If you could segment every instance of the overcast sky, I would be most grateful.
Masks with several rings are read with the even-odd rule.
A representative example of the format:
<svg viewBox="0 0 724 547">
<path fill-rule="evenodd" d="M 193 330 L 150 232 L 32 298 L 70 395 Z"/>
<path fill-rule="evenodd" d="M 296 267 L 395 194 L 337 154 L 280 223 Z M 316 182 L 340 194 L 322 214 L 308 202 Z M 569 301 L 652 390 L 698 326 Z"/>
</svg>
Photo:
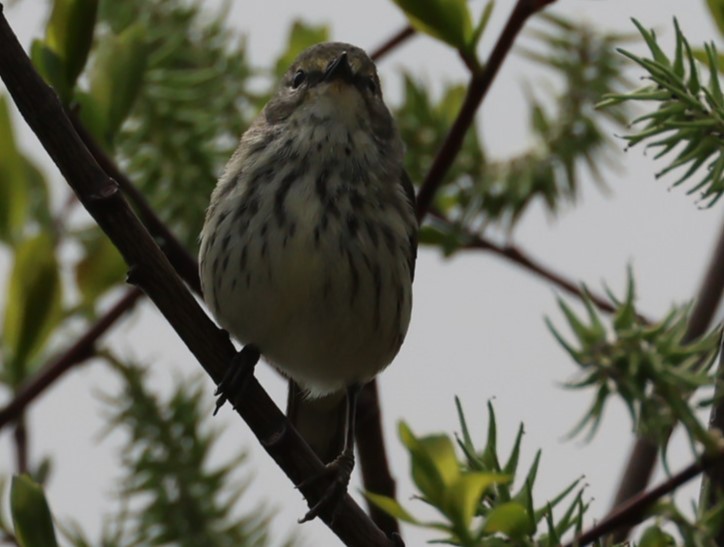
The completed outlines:
<svg viewBox="0 0 724 547">
<path fill-rule="evenodd" d="M 400 500 L 416 515 L 430 515 L 422 503 L 408 500 L 415 492 L 409 477 L 409 462 L 395 432 L 398 421 L 403 417 L 417 434 L 459 430 L 452 398 L 461 397 L 476 440 L 484 442 L 486 401 L 495 398 L 500 442 L 505 455 L 521 420 L 525 425 L 522 465 L 527 466 L 538 448 L 544 450 L 535 496 L 538 507 L 578 476 L 585 475 L 593 501 L 587 522 L 602 516 L 608 507 L 631 444 L 631 424 L 621 405 L 611 405 L 597 436 L 589 445 L 563 439 L 591 401 L 592 393 L 566 392 L 559 384 L 571 378 L 576 369 L 545 328 L 544 315 L 563 325 L 555 304 L 556 288 L 501 259 L 480 253 L 461 254 L 448 261 L 434 250 L 420 251 L 415 282 L 413 317 L 406 344 L 380 380 L 386 435 Z M 606 196 L 587 179 L 579 205 L 552 219 L 534 206 L 513 233 L 513 241 L 549 266 L 598 290 L 604 281 L 619 294 L 623 291 L 627 265 L 632 264 L 638 285 L 640 311 L 657 318 L 674 302 L 683 304 L 694 295 L 722 221 L 722 205 L 702 212 L 682 189 L 669 190 L 670 181 L 655 181 L 653 174 L 663 166 L 637 149 L 624 154 L 625 172 L 605 172 L 611 192 Z M 28 414 L 32 457 L 51 454 L 56 465 L 47 492 L 56 517 L 76 519 L 93 538 L 99 533 L 102 514 L 114 508 L 109 496 L 119 475 L 116 450 L 124 438 L 116 433 L 98 443 L 103 423 L 97 393 L 117 390 L 115 379 L 101 364 L 92 362 L 57 383 Z M 344 2 L 266 0 L 262 2 L 235 2 L 229 21 L 247 35 L 251 60 L 257 65 L 267 65 L 282 50 L 290 21 L 300 16 L 312 24 L 330 23 L 333 38 L 372 49 L 405 23 L 402 14 L 389 1 Z M 262 502 L 278 509 L 272 532 L 278 542 L 294 533 L 304 545 L 337 545 L 333 535 L 319 522 L 296 525 L 307 505 L 234 414 L 226 408 L 215 421 L 226 428 L 216 454 L 218 461 L 246 447 L 255 476 L 244 506 L 249 509 Z M 676 14 L 685 33 L 695 42 L 718 38 L 702 0 L 607 0 L 559 0 L 555 11 L 603 28 L 633 33 L 630 16 L 658 29 L 666 45 L 672 44 L 672 17 Z M 199 370 L 178 337 L 149 304 L 142 305 L 113 332 L 114 348 L 152 366 L 151 382 L 164 394 L 174 379 Z M 480 130 L 492 156 L 503 158 L 527 147 L 524 82 L 536 82 L 529 66 L 513 55 L 506 61 L 478 117 Z M 416 37 L 382 62 L 379 68 L 389 104 L 400 99 L 400 67 L 423 77 L 438 90 L 443 81 L 465 82 L 466 71 L 452 51 L 425 37 Z M 45 16 L 33 1 L 6 8 L 6 16 L 25 46 L 41 32 Z M 266 367 L 257 367 L 259 380 L 283 407 L 286 384 Z M 487 53 L 513 2 L 499 1 L 480 51 Z M 12 472 L 10 436 L 7 429 L 0 432 L 0 475 Z M 58 182 L 58 173 L 47 161 L 34 138 L 23 131 L 22 142 Z M 685 465 L 691 457 L 679 434 L 671 454 L 672 470 Z M 406 527 L 403 532 L 408 545 L 418 545 L 436 536 Z M 8 259 L 0 254 L 0 282 L 5 286 Z M 685 490 L 680 500 L 685 507 L 697 492 L 695 485 Z M 483 2 L 470 2 L 477 12 Z M 355 476 L 352 491 L 360 485 Z"/>
</svg>

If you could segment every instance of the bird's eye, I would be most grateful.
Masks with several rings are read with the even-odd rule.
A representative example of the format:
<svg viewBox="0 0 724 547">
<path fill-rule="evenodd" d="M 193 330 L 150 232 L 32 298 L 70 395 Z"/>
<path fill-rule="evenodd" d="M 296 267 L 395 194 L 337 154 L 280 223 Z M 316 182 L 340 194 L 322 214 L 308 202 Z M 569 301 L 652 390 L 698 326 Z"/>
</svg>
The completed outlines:
<svg viewBox="0 0 724 547">
<path fill-rule="evenodd" d="M 377 84 L 376 83 L 374 79 L 370 77 L 371 78 L 367 78 L 365 84 L 367 88 L 372 94 L 376 94 L 378 90 Z"/>
<path fill-rule="evenodd" d="M 291 87 L 295 89 L 302 85 L 306 79 L 306 75 L 304 71 L 300 69 L 295 74 L 293 78 L 291 83 Z"/>
</svg>

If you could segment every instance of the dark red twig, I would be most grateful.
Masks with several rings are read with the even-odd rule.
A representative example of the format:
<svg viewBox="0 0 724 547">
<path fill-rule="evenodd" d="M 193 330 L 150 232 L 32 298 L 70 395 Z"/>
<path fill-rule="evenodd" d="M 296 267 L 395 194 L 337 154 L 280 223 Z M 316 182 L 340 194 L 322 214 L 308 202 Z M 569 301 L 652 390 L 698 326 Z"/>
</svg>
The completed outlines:
<svg viewBox="0 0 724 547">
<path fill-rule="evenodd" d="M 460 150 L 465 135 L 474 122 L 475 115 L 498 71 L 509 52 L 515 39 L 530 16 L 556 0 L 518 0 L 484 68 L 473 73 L 461 109 L 417 194 L 417 219 L 423 219 L 432 204 L 434 196 Z"/>
<path fill-rule="evenodd" d="M 479 235 L 471 233 L 465 233 L 468 243 L 462 248 L 470 250 L 488 251 L 510 261 L 529 272 L 547 281 L 566 292 L 580 299 L 586 296 L 602 311 L 608 313 L 613 313 L 616 307 L 606 298 L 589 289 L 585 294 L 580 284 L 561 274 L 545 266 L 520 247 L 512 245 L 499 245 Z M 439 213 L 433 210 L 429 213 L 438 221 L 449 225 L 453 223 Z M 652 320 L 644 316 L 638 316 L 645 323 L 651 324 Z"/>
<path fill-rule="evenodd" d="M 410 26 L 408 25 L 393 35 L 370 53 L 370 58 L 376 62 L 413 36 L 417 32 Z"/>
<path fill-rule="evenodd" d="M 16 457 L 16 472 L 19 474 L 27 473 L 29 469 L 28 460 L 28 438 L 26 426 L 26 422 L 24 418 L 21 418 L 16 421 L 13 433 L 15 453 Z"/>
<path fill-rule="evenodd" d="M 189 292 L 151 236 L 135 216 L 120 192 L 116 183 L 105 174 L 83 144 L 64 113 L 56 94 L 46 85 L 35 71 L 3 15 L 0 3 L 0 76 L 22 115 L 86 208 L 117 247 L 129 265 L 129 281 L 143 288 L 215 382 L 220 382 L 235 351 L 227 335 L 214 326 Z M 322 464 L 258 383 L 252 378 L 243 395 L 233 401 L 235 409 L 250 427 L 264 448 L 295 484 L 322 471 Z M 325 517 L 324 521 L 345 544 L 353 546 L 393 546 L 393 542 L 384 535 L 349 496 L 345 496 L 339 505 L 335 520 Z M 324 484 L 314 484 L 301 490 L 311 504 L 318 502 L 324 490 Z"/>
<path fill-rule="evenodd" d="M 684 340 L 691 341 L 703 335 L 706 331 L 712 320 L 724 292 L 724 224 L 720 235 L 696 298 L 691 314 Z M 658 454 L 658 446 L 645 438 L 638 438 L 633 447 L 619 485 L 613 506 L 612 511 L 616 511 L 618 506 L 645 489 L 651 478 Z M 614 539 L 622 542 L 630 532 L 630 527 L 625 526 L 616 532 Z"/>
<path fill-rule="evenodd" d="M 691 464 L 656 487 L 646 492 L 641 493 L 622 504 L 613 511 L 602 521 L 577 537 L 571 542 L 562 547 L 582 547 L 615 531 L 625 527 L 629 529 L 639 523 L 646 517 L 646 513 L 653 503 L 659 500 L 715 464 L 724 458 L 724 450 L 716 454 L 703 456 L 700 460 Z"/>
<path fill-rule="evenodd" d="M 0 429 L 19 418 L 26 407 L 66 372 L 79 363 L 91 356 L 94 352 L 94 347 L 99 338 L 127 311 L 132 308 L 135 303 L 143 293 L 138 288 L 132 288 L 122 297 L 89 328 L 71 347 L 64 351 L 62 355 L 50 362 L 27 383 L 19 388 L 14 397 L 4 408 L 0 409 Z"/>
<path fill-rule="evenodd" d="M 116 181 L 127 198 L 134 206 L 139 217 L 148 230 L 154 237 L 174 268 L 185 282 L 189 285 L 196 294 L 201 295 L 201 291 L 197 261 L 157 215 L 144 196 L 99 145 L 80 121 L 77 115 L 73 112 L 66 112 L 80 138 L 103 170 Z"/>
</svg>

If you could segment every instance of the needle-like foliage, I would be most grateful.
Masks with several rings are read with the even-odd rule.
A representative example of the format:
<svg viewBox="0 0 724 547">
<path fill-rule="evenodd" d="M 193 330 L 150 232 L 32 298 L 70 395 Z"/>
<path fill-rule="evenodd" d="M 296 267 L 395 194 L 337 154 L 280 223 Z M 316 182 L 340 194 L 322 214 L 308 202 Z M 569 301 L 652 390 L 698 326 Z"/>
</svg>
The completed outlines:
<svg viewBox="0 0 724 547">
<path fill-rule="evenodd" d="M 693 443 L 697 441 L 710 448 L 713 442 L 704 425 L 698 420 L 695 411 L 687 401 L 691 394 L 701 388 L 714 386 L 717 380 L 713 367 L 717 353 L 720 332 L 715 330 L 697 340 L 685 339 L 690 307 L 674 307 L 659 323 L 647 324 L 640 318 L 635 306 L 635 286 L 633 276 L 630 271 L 626 296 L 622 299 L 607 291 L 616 311 L 610 319 L 604 318 L 588 297 L 584 298 L 585 317 L 579 317 L 564 300 L 559 299 L 559 304 L 575 340 L 569 342 L 553 324 L 550 319 L 546 319 L 549 329 L 579 368 L 579 378 L 566 385 L 572 389 L 594 388 L 595 392 L 594 402 L 574 430 L 573 435 L 590 426 L 589 437 L 594 434 L 603 416 L 605 405 L 612 396 L 619 396 L 624 403 L 638 432 L 665 446 L 672 427 L 681 421 Z M 710 399 L 701 403 L 710 407 Z"/>
<path fill-rule="evenodd" d="M 605 107 L 627 103 L 647 103 L 656 105 L 656 109 L 637 118 L 631 123 L 642 128 L 638 131 L 624 136 L 630 147 L 642 143 L 656 152 L 654 159 L 668 157 L 669 164 L 658 172 L 657 178 L 676 170 L 681 173 L 672 186 L 678 186 L 688 181 L 695 180 L 687 194 L 699 194 L 700 202 L 709 207 L 718 201 L 724 192 L 724 97 L 719 80 L 720 60 L 713 42 L 705 45 L 703 64 L 696 59 L 691 47 L 675 19 L 674 23 L 676 40 L 675 54 L 671 58 L 660 48 L 654 30 L 646 30 L 637 20 L 633 21 L 649 48 L 650 57 L 642 57 L 625 50 L 618 51 L 647 71 L 647 85 L 638 90 L 623 94 L 609 94 L 598 106 Z"/>
<path fill-rule="evenodd" d="M 127 443 L 121 454 L 123 474 L 120 484 L 120 494 L 125 510 L 120 512 L 115 525 L 106 529 L 115 531 L 112 537 L 123 538 L 119 545 L 240 546 L 265 545 L 268 516 L 262 509 L 246 516 L 238 516 L 237 501 L 245 495 L 247 483 L 234 478 L 247 466 L 243 453 L 220 465 L 211 465 L 208 459 L 220 432 L 210 424 L 210 409 L 205 402 L 205 390 L 200 382 L 178 383 L 170 398 L 163 400 L 149 390 L 146 370 L 138 366 L 122 363 L 110 357 L 109 361 L 124 383 L 120 394 L 106 397 L 109 414 L 108 430 L 121 428 L 127 432 Z"/>
</svg>

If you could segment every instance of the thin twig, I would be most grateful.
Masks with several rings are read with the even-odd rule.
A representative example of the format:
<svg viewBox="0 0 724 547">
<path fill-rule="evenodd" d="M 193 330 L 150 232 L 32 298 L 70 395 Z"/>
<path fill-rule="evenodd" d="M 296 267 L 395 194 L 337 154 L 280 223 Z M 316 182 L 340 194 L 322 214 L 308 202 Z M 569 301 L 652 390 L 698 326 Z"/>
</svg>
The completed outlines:
<svg viewBox="0 0 724 547">
<path fill-rule="evenodd" d="M 201 291 L 197 261 L 157 215 L 144 196 L 99 145 L 93 137 L 83 125 L 75 112 L 65 110 L 80 138 L 103 170 L 116 181 L 127 198 L 134 206 L 139 217 L 148 230 L 156 239 L 164 253 L 180 276 L 192 289 L 196 294 L 201 295 Z"/>
<path fill-rule="evenodd" d="M 94 354 L 94 347 L 98 340 L 126 311 L 130 310 L 143 293 L 137 288 L 130 289 L 106 312 L 70 347 L 66 349 L 63 353 L 47 364 L 25 384 L 18 389 L 13 398 L 4 408 L 0 409 L 0 429 L 19 418 L 22 414 L 25 408 L 71 368 Z"/>
<path fill-rule="evenodd" d="M 474 122 L 475 115 L 487 93 L 499 69 L 509 52 L 515 39 L 530 16 L 556 0 L 518 0 L 484 68 L 473 73 L 461 108 L 446 138 L 436 156 L 430 169 L 417 194 L 417 218 L 422 220 L 430 208 L 435 194 L 442 183 L 446 174 L 452 165 L 462 145 L 464 137 Z"/>
<path fill-rule="evenodd" d="M 28 459 L 28 438 L 26 424 L 26 420 L 22 417 L 16 421 L 13 433 L 14 444 L 16 459 L 16 473 L 19 474 L 27 473 L 29 468 Z"/>
<path fill-rule="evenodd" d="M 488 251 L 510 261 L 529 272 L 547 281 L 566 292 L 582 300 L 587 296 L 602 312 L 611 313 L 616 311 L 615 306 L 606 298 L 590 289 L 586 289 L 585 295 L 580 284 L 565 276 L 545 266 L 526 251 L 515 245 L 499 245 L 484 237 L 467 231 L 464 235 L 468 242 L 461 248 L 469 250 L 475 250 Z M 440 222 L 452 227 L 452 222 L 437 211 L 433 210 L 429 214 Z M 639 314 L 639 319 L 646 324 L 652 324 L 652 320 Z"/>
<path fill-rule="evenodd" d="M 151 236 L 134 214 L 120 192 L 116 183 L 106 175 L 85 147 L 65 115 L 57 96 L 36 73 L 23 49 L 6 21 L 0 3 L 0 76 L 22 115 L 86 208 L 117 247 L 129 266 L 129 281 L 143 288 L 215 382 L 220 382 L 227 366 L 235 352 L 227 334 L 215 327 L 182 282 Z M 247 423 L 266 450 L 296 485 L 304 478 L 323 472 L 323 466 L 255 379 L 251 379 L 242 397 L 234 399 L 234 408 Z M 347 494 L 339 505 L 335 520 L 324 516 L 323 521 L 348 545 L 357 546 L 394 545 Z M 324 484 L 313 484 L 301 490 L 312 505 L 319 500 L 324 491 Z"/>
<path fill-rule="evenodd" d="M 714 454 L 702 456 L 698 461 L 691 464 L 656 487 L 646 492 L 641 493 L 622 504 L 613 511 L 604 519 L 587 531 L 577 536 L 574 540 L 562 547 L 582 547 L 624 527 L 631 528 L 643 520 L 646 516 L 646 512 L 654 502 L 669 494 L 685 483 L 711 467 L 717 462 L 721 462 L 724 457 L 724 450 Z"/>
<path fill-rule="evenodd" d="M 417 32 L 409 25 L 407 25 L 384 42 L 370 53 L 371 60 L 378 61 L 410 38 Z"/>
<path fill-rule="evenodd" d="M 694 304 L 689 321 L 684 341 L 691 341 L 703 335 L 710 324 L 724 292 L 724 224 L 720 235 Z M 645 489 L 651 478 L 657 458 L 659 446 L 645 438 L 641 437 L 636 440 L 623 473 L 611 511 L 616 511 L 618 506 Z M 617 531 L 614 537 L 616 541 L 623 541 L 629 535 L 631 527 L 624 527 Z"/>
</svg>

